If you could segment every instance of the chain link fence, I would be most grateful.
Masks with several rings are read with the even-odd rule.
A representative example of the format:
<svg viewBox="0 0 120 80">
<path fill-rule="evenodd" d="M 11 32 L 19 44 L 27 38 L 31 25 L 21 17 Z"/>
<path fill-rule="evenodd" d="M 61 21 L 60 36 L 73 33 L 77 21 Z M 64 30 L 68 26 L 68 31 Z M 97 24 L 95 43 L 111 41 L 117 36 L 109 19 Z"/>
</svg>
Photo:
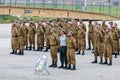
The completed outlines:
<svg viewBox="0 0 120 80">
<path fill-rule="evenodd" d="M 26 7 L 41 8 L 47 8 L 60 9 L 75 10 L 79 11 L 94 12 L 100 13 L 107 14 L 115 16 L 120 17 L 120 9 L 119 0 L 118 0 L 118 4 L 117 2 L 113 4 L 111 2 L 110 5 L 107 1 L 106 3 L 101 1 L 102 2 L 98 1 L 100 2 L 86 2 L 89 0 L 0 0 L 0 4 L 3 5 L 14 6 L 18 7 L 16 6 L 22 7 Z"/>
</svg>

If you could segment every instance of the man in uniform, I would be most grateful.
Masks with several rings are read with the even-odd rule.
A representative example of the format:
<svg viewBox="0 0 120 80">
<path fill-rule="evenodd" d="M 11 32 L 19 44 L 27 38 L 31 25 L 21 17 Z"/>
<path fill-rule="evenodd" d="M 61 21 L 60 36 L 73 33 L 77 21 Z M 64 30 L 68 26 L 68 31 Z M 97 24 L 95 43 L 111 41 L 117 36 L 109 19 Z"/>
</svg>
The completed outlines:
<svg viewBox="0 0 120 80">
<path fill-rule="evenodd" d="M 103 37 L 102 33 L 100 29 L 101 25 L 99 24 L 97 24 L 95 28 L 94 37 L 94 43 L 95 41 L 94 48 L 94 56 L 95 60 L 91 63 L 97 63 L 98 62 L 97 59 L 98 54 L 100 57 L 100 63 L 98 64 L 103 64 L 103 46 L 102 41 L 103 43 Z"/>
<path fill-rule="evenodd" d="M 67 57 L 68 65 L 69 65 L 67 69 L 76 70 L 76 64 L 75 53 L 77 45 L 76 42 L 75 38 L 73 36 L 73 32 L 71 31 L 68 32 L 67 45 Z M 71 66 L 71 65 L 73 65 L 72 69 Z"/>
<path fill-rule="evenodd" d="M 48 50 L 50 47 L 50 39 L 51 31 L 51 27 L 49 23 L 46 23 L 45 28 L 45 36 L 46 46 L 46 50 L 45 48 L 44 52 L 48 52 Z"/>
<path fill-rule="evenodd" d="M 33 28 L 33 23 L 30 23 L 28 29 L 28 33 L 29 39 L 28 37 L 29 41 L 29 46 L 30 44 L 29 49 L 30 50 L 32 50 L 32 44 L 33 46 L 33 50 L 35 50 L 35 35 L 36 31 L 34 26 Z"/>
<path fill-rule="evenodd" d="M 26 22 L 23 22 L 22 27 L 23 36 L 24 40 L 24 44 L 26 51 L 28 48 L 28 28 L 25 23 Z"/>
<path fill-rule="evenodd" d="M 9 54 L 17 54 L 17 31 L 16 24 L 14 23 L 12 24 L 11 33 L 11 44 L 12 52 Z"/>
<path fill-rule="evenodd" d="M 81 49 L 82 51 L 82 55 L 86 54 L 85 53 L 85 39 L 84 41 L 86 33 L 85 32 L 83 28 L 83 25 L 81 24 L 79 25 L 78 34 L 78 53 L 76 54 L 81 54 Z"/>
<path fill-rule="evenodd" d="M 24 55 L 24 43 L 23 32 L 21 27 L 21 23 L 19 22 L 17 25 L 17 34 L 18 42 L 19 46 L 18 44 L 19 53 L 17 54 L 21 55 Z"/>
<path fill-rule="evenodd" d="M 112 46 L 113 54 L 115 54 L 115 58 L 117 58 L 118 48 L 119 44 L 118 46 L 118 40 L 119 36 L 117 31 L 116 30 L 116 25 L 113 25 L 111 28 L 111 35 L 113 39 L 113 45 Z"/>
<path fill-rule="evenodd" d="M 110 29 L 106 28 L 106 32 L 104 38 L 104 48 L 105 46 L 104 51 L 104 56 L 105 62 L 102 64 L 105 64 L 103 65 L 108 64 L 109 66 L 112 65 L 112 43 L 113 45 L 112 41 L 113 43 L 112 38 L 110 31 Z M 109 65 L 108 62 L 108 58 L 109 60 Z"/>
<path fill-rule="evenodd" d="M 50 40 L 50 52 L 52 60 L 52 64 L 48 67 L 53 67 L 53 68 L 57 67 L 57 55 L 59 42 L 58 34 L 57 36 L 55 28 L 52 28 L 51 31 L 52 35 L 51 33 Z"/>
<path fill-rule="evenodd" d="M 36 33 L 37 31 L 37 51 L 42 51 L 42 50 L 44 47 L 44 27 L 41 21 L 40 23 L 39 21 L 38 25 Z"/>
<path fill-rule="evenodd" d="M 93 40 L 94 36 L 94 27 L 92 23 L 92 20 L 89 21 L 88 30 L 88 42 L 89 48 L 86 50 L 91 50 L 91 42 L 94 49 L 94 38 Z"/>
</svg>

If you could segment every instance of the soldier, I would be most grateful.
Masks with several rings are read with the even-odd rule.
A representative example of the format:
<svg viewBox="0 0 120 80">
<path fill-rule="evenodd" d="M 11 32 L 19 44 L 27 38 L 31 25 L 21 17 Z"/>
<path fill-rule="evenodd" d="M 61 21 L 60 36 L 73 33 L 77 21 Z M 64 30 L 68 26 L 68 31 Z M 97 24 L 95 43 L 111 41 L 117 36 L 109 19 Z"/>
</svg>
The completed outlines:
<svg viewBox="0 0 120 80">
<path fill-rule="evenodd" d="M 104 19 L 103 21 L 102 19 L 102 28 L 105 32 L 107 27 L 107 26 Z"/>
<path fill-rule="evenodd" d="M 26 22 L 23 22 L 22 27 L 23 36 L 24 40 L 24 44 L 26 51 L 28 48 L 28 28 L 25 23 Z"/>
<path fill-rule="evenodd" d="M 69 65 L 67 69 L 76 70 L 76 64 L 75 53 L 77 45 L 76 42 L 75 38 L 73 36 L 73 32 L 71 31 L 68 32 L 67 45 L 67 57 L 68 65 Z M 71 68 L 71 65 L 73 65 L 73 68 Z"/>
<path fill-rule="evenodd" d="M 29 41 L 29 46 L 30 44 L 29 49 L 30 50 L 32 50 L 32 44 L 33 46 L 33 50 L 35 50 L 35 35 L 36 31 L 34 27 L 33 28 L 33 23 L 30 23 L 28 29 L 28 35 L 29 39 L 28 37 Z"/>
<path fill-rule="evenodd" d="M 94 49 L 94 38 L 93 40 L 94 36 L 94 27 L 92 23 L 92 20 L 89 21 L 88 30 L 88 42 L 89 48 L 86 50 L 91 50 L 91 42 Z"/>
<path fill-rule="evenodd" d="M 52 35 L 51 33 L 50 40 L 50 52 L 52 60 L 52 64 L 48 67 L 53 67 L 53 68 L 57 67 L 57 55 L 59 42 L 58 34 L 57 36 L 55 28 L 52 28 L 51 31 Z"/>
<path fill-rule="evenodd" d="M 113 45 L 112 41 L 113 43 L 112 38 L 110 31 L 110 29 L 106 28 L 106 32 L 104 38 L 105 38 L 104 41 L 104 56 L 105 62 L 102 64 L 105 64 L 103 65 L 108 64 L 109 66 L 112 65 L 112 43 Z M 108 58 L 109 60 L 109 65 L 108 62 Z"/>
<path fill-rule="evenodd" d="M 100 29 L 101 25 L 99 24 L 97 24 L 95 28 L 94 37 L 94 43 L 95 41 L 94 48 L 94 56 L 95 60 L 91 63 L 97 63 L 98 62 L 97 59 L 98 54 L 100 57 L 100 63 L 98 64 L 103 64 L 103 46 L 102 41 L 103 43 L 103 37 L 102 33 Z"/>
<path fill-rule="evenodd" d="M 111 35 L 113 39 L 113 45 L 112 46 L 113 54 L 115 54 L 115 58 L 117 58 L 118 46 L 119 46 L 118 43 L 119 39 L 118 41 L 119 36 L 117 31 L 116 30 L 116 24 L 114 24 L 111 28 Z"/>
<path fill-rule="evenodd" d="M 86 54 L 85 53 L 85 36 L 86 34 L 84 28 L 83 30 L 83 25 L 81 24 L 79 25 L 78 34 L 78 53 L 76 54 L 81 54 L 81 49 L 82 51 L 82 55 Z"/>
<path fill-rule="evenodd" d="M 11 33 L 11 44 L 12 52 L 9 54 L 17 54 L 17 31 L 16 24 L 14 23 L 12 24 Z"/>
<path fill-rule="evenodd" d="M 21 27 L 21 23 L 18 23 L 17 26 L 17 32 L 18 44 L 19 53 L 17 54 L 21 55 L 24 55 L 24 43 L 23 32 Z"/>
<path fill-rule="evenodd" d="M 41 21 L 40 23 L 39 21 L 38 25 L 36 33 L 37 31 L 37 50 L 35 51 L 42 51 L 42 50 L 44 47 L 44 27 Z"/>
<path fill-rule="evenodd" d="M 48 52 L 48 50 L 50 47 L 50 39 L 51 31 L 51 27 L 49 23 L 46 23 L 45 28 L 45 36 L 46 46 L 46 50 L 45 48 L 44 52 Z"/>
</svg>

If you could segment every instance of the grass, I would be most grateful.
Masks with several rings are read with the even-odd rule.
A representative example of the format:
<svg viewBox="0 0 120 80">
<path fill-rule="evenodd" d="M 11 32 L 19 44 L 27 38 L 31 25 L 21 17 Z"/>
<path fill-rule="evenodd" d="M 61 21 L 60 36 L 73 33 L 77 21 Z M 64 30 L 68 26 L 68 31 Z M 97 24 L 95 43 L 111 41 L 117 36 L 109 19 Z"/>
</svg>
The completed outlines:
<svg viewBox="0 0 120 80">
<path fill-rule="evenodd" d="M 120 17 L 120 6 L 111 6 L 111 13 L 108 13 L 108 6 L 102 6 L 104 5 L 100 6 L 94 6 L 96 5 L 92 6 L 87 6 L 84 11 L 91 12 L 101 13 L 106 14 L 111 14 L 109 15 Z M 81 9 L 76 7 L 76 5 L 64 5 L 60 4 L 56 5 L 50 4 L 44 4 L 46 5 L 42 4 L 32 4 L 28 5 L 24 4 L 17 4 L 17 6 L 20 6 L 24 7 L 28 6 L 29 7 L 42 8 L 50 8 L 61 9 L 74 10 L 80 11 Z M 12 5 L 10 6 L 15 6 L 15 4 L 11 4 Z M 10 5 L 10 4 L 6 4 L 6 5 Z"/>
</svg>

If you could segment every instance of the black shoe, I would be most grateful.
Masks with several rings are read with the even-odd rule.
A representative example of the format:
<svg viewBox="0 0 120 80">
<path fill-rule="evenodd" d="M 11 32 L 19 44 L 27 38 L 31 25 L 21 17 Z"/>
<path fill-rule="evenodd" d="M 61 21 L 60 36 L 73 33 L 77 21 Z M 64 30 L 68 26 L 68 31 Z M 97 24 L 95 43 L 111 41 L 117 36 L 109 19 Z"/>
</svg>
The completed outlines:
<svg viewBox="0 0 120 80">
<path fill-rule="evenodd" d="M 92 63 L 98 63 L 96 58 Z"/>
<path fill-rule="evenodd" d="M 21 51 L 19 51 L 17 55 L 21 55 Z"/>
<path fill-rule="evenodd" d="M 44 51 L 44 52 L 48 52 L 48 49 L 47 49 L 45 50 Z"/>
<path fill-rule="evenodd" d="M 91 52 L 94 53 L 94 52 L 95 51 Z"/>
<path fill-rule="evenodd" d="M 91 50 L 89 47 L 87 50 Z"/>
<path fill-rule="evenodd" d="M 27 47 L 26 45 L 25 50 L 28 50 L 28 46 Z"/>
<path fill-rule="evenodd" d="M 99 64 L 103 64 L 103 60 L 102 59 L 99 63 Z"/>
<path fill-rule="evenodd" d="M 69 67 L 68 65 L 67 69 L 71 69 L 71 64 L 69 64 Z"/>
<path fill-rule="evenodd" d="M 63 67 L 63 69 L 67 69 L 67 65 Z"/>
<path fill-rule="evenodd" d="M 49 67 L 53 67 L 54 66 L 54 62 L 53 60 L 51 65 L 49 65 Z"/>
<path fill-rule="evenodd" d="M 15 53 L 13 54 L 17 54 L 17 50 L 13 52 Z"/>
<path fill-rule="evenodd" d="M 104 60 L 106 61 L 102 64 L 104 65 L 108 64 L 107 60 Z"/>
<path fill-rule="evenodd" d="M 28 50 L 32 50 L 32 46 L 31 48 L 30 46 Z"/>
<path fill-rule="evenodd" d="M 14 49 L 13 51 L 9 54 L 14 54 Z"/>
<path fill-rule="evenodd" d="M 63 65 L 59 66 L 61 67 L 57 67 L 59 68 L 63 68 Z"/>
<path fill-rule="evenodd" d="M 72 69 L 71 67 L 71 70 L 76 70 L 76 68 L 74 64 Z"/>
<path fill-rule="evenodd" d="M 39 51 L 42 51 L 43 48 L 40 48 Z"/>
<path fill-rule="evenodd" d="M 117 58 L 117 52 L 115 55 L 115 58 Z"/>
<path fill-rule="evenodd" d="M 39 51 L 41 49 L 39 48 L 38 47 L 36 51 Z"/>
<path fill-rule="evenodd" d="M 33 51 L 35 51 L 35 47 L 33 47 Z"/>
<path fill-rule="evenodd" d="M 111 59 L 108 65 L 109 66 L 113 65 L 112 64 L 112 60 Z"/>
<path fill-rule="evenodd" d="M 81 54 L 79 50 L 78 53 L 75 54 L 79 55 Z"/>
<path fill-rule="evenodd" d="M 57 66 L 57 62 L 55 62 L 53 66 L 53 68 L 56 68 Z"/>
<path fill-rule="evenodd" d="M 83 50 L 82 55 L 85 55 L 85 52 Z"/>
</svg>

